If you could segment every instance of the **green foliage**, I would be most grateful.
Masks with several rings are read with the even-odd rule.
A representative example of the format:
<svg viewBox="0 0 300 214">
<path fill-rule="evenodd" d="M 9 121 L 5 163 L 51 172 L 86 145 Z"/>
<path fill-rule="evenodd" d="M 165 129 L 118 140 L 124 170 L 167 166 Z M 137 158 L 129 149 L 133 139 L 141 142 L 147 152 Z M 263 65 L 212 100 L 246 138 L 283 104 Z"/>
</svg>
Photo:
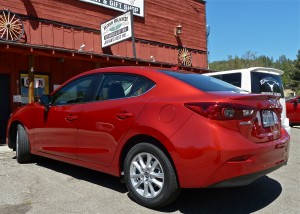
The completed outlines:
<svg viewBox="0 0 300 214">
<path fill-rule="evenodd" d="M 242 57 L 234 56 L 229 55 L 227 60 L 217 61 L 209 63 L 209 69 L 216 71 L 221 71 L 239 69 L 247 68 L 252 67 L 267 67 L 279 69 L 284 71 L 283 80 L 284 87 L 295 91 L 298 96 L 300 93 L 300 51 L 299 49 L 296 60 L 290 60 L 284 55 L 281 56 L 276 60 L 267 56 L 257 56 L 257 53 L 249 51 L 247 51 Z"/>
</svg>

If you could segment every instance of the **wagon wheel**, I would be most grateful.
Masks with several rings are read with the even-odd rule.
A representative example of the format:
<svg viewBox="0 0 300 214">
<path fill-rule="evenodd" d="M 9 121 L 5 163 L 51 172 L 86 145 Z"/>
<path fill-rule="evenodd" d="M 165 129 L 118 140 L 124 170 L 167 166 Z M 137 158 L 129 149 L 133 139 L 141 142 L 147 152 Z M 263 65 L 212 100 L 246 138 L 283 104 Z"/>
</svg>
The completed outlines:
<svg viewBox="0 0 300 214">
<path fill-rule="evenodd" d="M 20 17 L 16 14 L 7 10 L 1 10 L 0 13 L 0 38 L 1 40 L 12 41 L 17 41 L 23 36 L 24 32 L 24 28 L 23 23 Z"/>
<path fill-rule="evenodd" d="M 178 57 L 178 61 L 180 65 L 189 66 L 193 65 L 192 64 L 192 56 L 190 52 L 185 48 L 183 48 L 179 50 Z"/>
</svg>

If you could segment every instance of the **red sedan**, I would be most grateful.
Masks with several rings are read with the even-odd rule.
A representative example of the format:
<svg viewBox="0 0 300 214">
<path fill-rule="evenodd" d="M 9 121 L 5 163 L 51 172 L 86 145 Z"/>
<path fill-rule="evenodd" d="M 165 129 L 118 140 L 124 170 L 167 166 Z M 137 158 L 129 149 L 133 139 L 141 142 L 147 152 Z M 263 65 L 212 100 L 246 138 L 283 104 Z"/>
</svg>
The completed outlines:
<svg viewBox="0 0 300 214">
<path fill-rule="evenodd" d="M 300 96 L 286 100 L 286 107 L 287 117 L 288 117 L 290 122 L 290 126 L 299 125 L 300 125 Z"/>
<path fill-rule="evenodd" d="M 288 159 L 290 137 L 280 123 L 281 105 L 275 97 L 267 95 L 249 94 L 236 87 L 217 79 L 193 73 L 136 67 L 115 67 L 92 70 L 79 75 L 66 82 L 49 96 L 42 96 L 40 102 L 27 105 L 19 109 L 10 117 L 7 129 L 7 145 L 16 150 L 16 159 L 20 164 L 31 160 L 32 154 L 47 157 L 97 170 L 116 176 L 123 177 L 131 196 L 139 203 L 146 207 L 155 208 L 164 206 L 175 200 L 182 188 L 227 187 L 246 185 L 286 164 Z"/>
</svg>

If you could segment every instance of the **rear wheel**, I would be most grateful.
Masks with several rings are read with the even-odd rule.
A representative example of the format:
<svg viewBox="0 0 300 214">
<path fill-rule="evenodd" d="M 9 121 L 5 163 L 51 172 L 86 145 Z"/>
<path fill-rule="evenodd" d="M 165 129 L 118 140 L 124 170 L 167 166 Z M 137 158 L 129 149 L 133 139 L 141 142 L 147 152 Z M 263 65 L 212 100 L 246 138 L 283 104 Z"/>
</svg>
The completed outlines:
<svg viewBox="0 0 300 214">
<path fill-rule="evenodd" d="M 126 157 L 124 167 L 124 176 L 125 182 L 129 191 L 130 196 L 137 202 L 142 205 L 151 208 L 157 208 L 165 206 L 175 200 L 180 193 L 180 189 L 177 180 L 175 172 L 171 163 L 167 156 L 157 147 L 151 144 L 147 143 L 140 143 L 131 148 Z"/>
<path fill-rule="evenodd" d="M 29 140 L 26 131 L 23 126 L 19 124 L 17 127 L 16 140 L 16 158 L 19 164 L 20 163 L 26 163 L 31 161 L 31 157 Z"/>
</svg>

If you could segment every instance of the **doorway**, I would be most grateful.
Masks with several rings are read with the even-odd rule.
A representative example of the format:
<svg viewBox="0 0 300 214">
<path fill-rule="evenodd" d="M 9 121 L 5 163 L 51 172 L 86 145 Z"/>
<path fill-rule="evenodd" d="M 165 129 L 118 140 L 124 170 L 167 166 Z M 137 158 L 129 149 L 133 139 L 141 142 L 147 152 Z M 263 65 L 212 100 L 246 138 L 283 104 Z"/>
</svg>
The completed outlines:
<svg viewBox="0 0 300 214">
<path fill-rule="evenodd" d="M 5 144 L 6 126 L 9 118 L 10 112 L 10 98 L 9 94 L 10 86 L 9 79 L 10 79 L 9 75 L 4 74 L 0 74 L 0 144 Z"/>
</svg>

